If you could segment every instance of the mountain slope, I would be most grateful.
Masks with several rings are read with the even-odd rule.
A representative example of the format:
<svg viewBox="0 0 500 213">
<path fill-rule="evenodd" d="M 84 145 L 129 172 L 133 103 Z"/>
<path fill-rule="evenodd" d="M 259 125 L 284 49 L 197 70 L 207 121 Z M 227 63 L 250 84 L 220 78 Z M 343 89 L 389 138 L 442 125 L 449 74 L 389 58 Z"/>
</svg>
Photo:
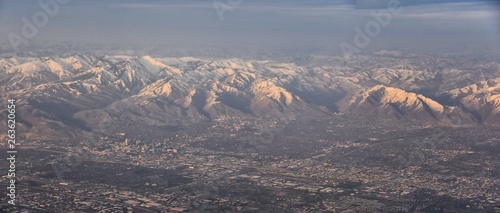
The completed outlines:
<svg viewBox="0 0 500 213">
<path fill-rule="evenodd" d="M 88 54 L 65 57 L 20 57 L 0 58 L 0 96 L 3 100 L 14 97 L 18 99 L 20 124 L 19 128 L 32 137 L 83 131 L 102 131 L 108 127 L 132 124 L 167 125 L 172 122 L 210 120 L 233 117 L 295 117 L 306 115 L 321 117 L 340 113 L 367 116 L 380 116 L 396 119 L 406 118 L 434 122 L 450 122 L 496 124 L 500 123 L 499 110 L 499 90 L 500 66 L 497 62 L 479 63 L 468 61 L 462 63 L 455 59 L 414 56 L 405 59 L 382 56 L 360 56 L 349 61 L 336 58 L 303 66 L 287 62 L 247 60 L 239 59 L 209 60 L 186 57 L 180 58 L 154 58 L 150 56 L 137 57 L 120 55 L 99 57 Z M 465 66 L 478 71 L 473 73 L 461 68 Z"/>
<path fill-rule="evenodd" d="M 477 120 L 485 124 L 500 123 L 500 78 L 496 78 L 487 81 L 483 81 L 464 87 L 452 90 L 447 93 L 453 101 L 475 116 Z"/>
<path fill-rule="evenodd" d="M 404 118 L 411 118 L 421 120 L 434 120 L 438 121 L 443 120 L 448 120 L 450 116 L 458 116 L 461 118 L 468 118 L 467 113 L 463 112 L 460 108 L 443 106 L 443 105 L 435 101 L 420 94 L 405 91 L 401 89 L 394 88 L 381 85 L 377 85 L 345 102 L 340 106 L 340 111 L 345 113 L 360 114 L 370 116 L 387 116 L 399 119 Z"/>
</svg>

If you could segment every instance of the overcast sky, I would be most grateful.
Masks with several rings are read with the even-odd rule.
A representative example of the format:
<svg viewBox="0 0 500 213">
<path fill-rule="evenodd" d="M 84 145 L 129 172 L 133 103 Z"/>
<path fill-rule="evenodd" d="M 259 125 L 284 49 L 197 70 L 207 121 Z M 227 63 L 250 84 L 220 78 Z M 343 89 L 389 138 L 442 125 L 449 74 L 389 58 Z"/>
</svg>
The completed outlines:
<svg viewBox="0 0 500 213">
<path fill-rule="evenodd" d="M 193 49 L 208 47 L 226 49 L 236 48 L 242 50 L 249 49 L 259 51 L 286 50 L 340 53 L 342 43 L 351 45 L 362 51 L 371 51 L 384 49 L 397 50 L 439 52 L 470 51 L 494 48 L 500 48 L 500 8 L 497 1 L 438 1 L 443 3 L 433 3 L 429 0 L 402 0 L 401 14 L 392 14 L 392 19 L 386 27 L 381 26 L 379 34 L 370 38 L 369 44 L 360 48 L 355 43 L 356 27 L 364 31 L 366 25 L 376 19 L 371 15 L 371 11 L 383 11 L 387 9 L 387 0 L 271 0 L 219 0 L 215 1 L 185 0 L 146 1 L 132 0 L 70 0 L 67 4 L 61 5 L 57 14 L 49 19 L 47 25 L 39 28 L 35 37 L 27 39 L 30 43 L 51 42 L 67 42 L 88 43 L 105 45 L 116 44 L 145 45 Z M 34 15 L 43 10 L 38 3 L 50 0 L 0 0 L 0 40 L 6 43 L 9 32 L 22 37 L 23 16 L 32 21 Z M 222 8 L 218 10 L 214 7 L 214 2 Z"/>
</svg>

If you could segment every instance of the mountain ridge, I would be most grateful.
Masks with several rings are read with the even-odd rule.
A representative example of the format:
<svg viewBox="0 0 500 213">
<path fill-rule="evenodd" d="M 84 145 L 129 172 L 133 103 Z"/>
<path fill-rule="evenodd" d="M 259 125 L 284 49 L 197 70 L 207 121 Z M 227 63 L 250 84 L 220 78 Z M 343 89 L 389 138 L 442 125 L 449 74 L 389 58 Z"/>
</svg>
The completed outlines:
<svg viewBox="0 0 500 213">
<path fill-rule="evenodd" d="M 290 62 L 260 61 L 238 59 L 208 60 L 192 58 L 154 58 L 150 56 L 111 56 L 75 55 L 62 58 L 56 57 L 31 58 L 27 57 L 0 58 L 0 89 L 2 99 L 16 97 L 25 123 L 24 127 L 28 133 L 35 127 L 52 123 L 54 128 L 73 127 L 89 131 L 102 129 L 106 124 L 119 123 L 128 120 L 148 123 L 154 125 L 162 125 L 171 120 L 193 119 L 198 120 L 215 120 L 221 117 L 297 117 L 303 115 L 322 117 L 339 113 L 366 116 L 381 116 L 392 119 L 409 119 L 433 122 L 450 123 L 457 118 L 466 123 L 500 124 L 500 66 L 491 63 L 474 65 L 480 74 L 470 78 L 463 78 L 460 74 L 466 72 L 457 68 L 441 69 L 434 68 L 443 66 L 443 60 L 448 60 L 451 67 L 453 59 L 439 59 L 425 58 L 426 64 L 419 64 L 422 58 L 416 58 L 415 62 L 407 61 L 398 62 L 392 58 L 360 57 L 358 66 L 354 63 L 347 65 L 335 62 L 330 65 L 316 65 L 300 66 Z"/>
</svg>

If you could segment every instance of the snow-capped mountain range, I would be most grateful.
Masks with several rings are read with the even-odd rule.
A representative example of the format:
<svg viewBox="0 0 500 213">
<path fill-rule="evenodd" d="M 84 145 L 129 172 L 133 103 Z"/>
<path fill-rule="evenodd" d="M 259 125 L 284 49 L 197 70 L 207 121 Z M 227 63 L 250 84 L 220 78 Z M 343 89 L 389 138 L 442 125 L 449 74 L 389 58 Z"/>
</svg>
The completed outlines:
<svg viewBox="0 0 500 213">
<path fill-rule="evenodd" d="M 467 124 L 500 124 L 500 63 L 489 61 L 471 63 L 455 58 L 438 58 L 419 56 L 360 56 L 347 61 L 341 58 L 313 59 L 308 63 L 291 63 L 236 59 L 210 60 L 187 57 L 175 58 L 116 56 L 73 55 L 69 57 L 20 57 L 0 58 L 0 88 L 2 100 L 17 98 L 19 127 L 27 134 L 50 134 L 66 128 L 78 128 L 90 130 L 97 130 L 111 123 L 115 124 L 126 121 L 143 122 L 153 125 L 161 125 L 173 120 L 211 120 L 230 117 L 331 116 L 338 113 L 355 115 L 376 116 L 398 119 L 410 119 L 444 123 L 448 123 L 457 118 Z"/>
</svg>

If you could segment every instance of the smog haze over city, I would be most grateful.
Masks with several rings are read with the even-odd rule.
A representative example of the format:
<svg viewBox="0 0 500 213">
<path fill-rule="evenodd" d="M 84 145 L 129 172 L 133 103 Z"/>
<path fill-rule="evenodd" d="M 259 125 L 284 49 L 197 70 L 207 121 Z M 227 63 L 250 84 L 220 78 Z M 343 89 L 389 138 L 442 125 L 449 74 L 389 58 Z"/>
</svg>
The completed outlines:
<svg viewBox="0 0 500 213">
<path fill-rule="evenodd" d="M 270 212 L 375 212 L 411 213 L 452 212 L 500 212 L 500 3 L 495 0 L 212 0 L 101 0 L 0 0 L 0 114 L 1 189 L 0 212 Z"/>
</svg>

